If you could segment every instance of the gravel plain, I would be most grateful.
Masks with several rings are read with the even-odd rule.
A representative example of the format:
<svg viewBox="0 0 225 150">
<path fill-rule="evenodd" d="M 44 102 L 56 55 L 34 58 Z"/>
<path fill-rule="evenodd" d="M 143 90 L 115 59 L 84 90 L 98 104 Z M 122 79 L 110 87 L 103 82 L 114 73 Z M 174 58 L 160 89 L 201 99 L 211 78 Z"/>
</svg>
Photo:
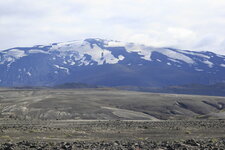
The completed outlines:
<svg viewBox="0 0 225 150">
<path fill-rule="evenodd" d="M 97 150 L 101 149 L 110 150 L 137 150 L 154 149 L 159 150 L 166 149 L 171 150 L 178 149 L 183 150 L 196 149 L 206 149 L 219 150 L 225 149 L 225 128 L 224 111 L 225 97 L 219 97 L 198 96 L 186 95 L 162 94 L 122 91 L 111 89 L 94 89 L 70 90 L 34 89 L 30 90 L 0 89 L 0 150 L 39 149 L 37 150 L 60 149 L 68 150 L 73 149 L 90 149 Z"/>
</svg>

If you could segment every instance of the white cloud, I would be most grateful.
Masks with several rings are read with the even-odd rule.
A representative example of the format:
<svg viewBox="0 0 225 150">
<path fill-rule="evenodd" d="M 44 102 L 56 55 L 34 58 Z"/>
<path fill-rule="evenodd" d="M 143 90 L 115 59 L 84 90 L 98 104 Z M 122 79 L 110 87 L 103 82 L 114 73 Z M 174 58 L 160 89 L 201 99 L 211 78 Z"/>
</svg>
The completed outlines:
<svg viewBox="0 0 225 150">
<path fill-rule="evenodd" d="M 1 39 L 0 49 L 4 49 L 19 46 L 31 46 L 37 44 L 44 44 L 52 42 L 67 41 L 92 37 L 106 38 L 111 39 L 141 43 L 156 46 L 170 46 L 183 49 L 202 50 L 208 50 L 223 54 L 225 54 L 225 19 L 225 0 L 219 0 L 214 1 L 210 0 L 163 0 L 161 1 L 151 0 L 67 0 L 10 0 L 5 1 L 0 1 L 0 41 Z"/>
</svg>

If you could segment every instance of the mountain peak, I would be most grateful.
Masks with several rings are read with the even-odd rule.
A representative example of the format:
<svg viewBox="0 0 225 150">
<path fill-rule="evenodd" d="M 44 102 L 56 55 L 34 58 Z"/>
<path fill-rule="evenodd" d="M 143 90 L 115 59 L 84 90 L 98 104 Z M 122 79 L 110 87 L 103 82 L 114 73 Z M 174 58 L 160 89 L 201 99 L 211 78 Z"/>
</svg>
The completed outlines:
<svg viewBox="0 0 225 150">
<path fill-rule="evenodd" d="M 116 41 L 97 38 L 90 38 L 83 40 L 77 40 L 66 42 L 54 43 L 50 45 L 39 45 L 32 47 L 11 48 L 11 49 L 0 51 L 0 71 L 3 72 L 0 76 L 0 85 L 8 86 L 17 85 L 43 85 L 60 84 L 64 82 L 79 82 L 91 84 L 112 85 L 143 85 L 147 86 L 154 85 L 158 86 L 178 84 L 182 83 L 187 84 L 191 82 L 195 83 L 211 83 L 223 81 L 225 80 L 223 76 L 225 72 L 225 56 L 219 55 L 209 52 L 199 52 L 175 49 L 171 48 L 156 48 L 139 44 Z"/>
</svg>

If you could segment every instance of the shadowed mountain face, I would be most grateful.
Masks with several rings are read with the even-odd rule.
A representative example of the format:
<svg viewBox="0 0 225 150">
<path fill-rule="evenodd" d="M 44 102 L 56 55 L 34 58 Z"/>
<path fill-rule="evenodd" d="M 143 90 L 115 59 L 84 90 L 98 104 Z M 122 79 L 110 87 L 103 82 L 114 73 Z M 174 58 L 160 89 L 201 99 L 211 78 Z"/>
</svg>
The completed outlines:
<svg viewBox="0 0 225 150">
<path fill-rule="evenodd" d="M 168 93 L 183 94 L 200 95 L 217 96 L 225 96 L 225 83 L 217 83 L 215 84 L 206 85 L 200 84 L 196 84 L 182 85 L 176 86 L 158 87 L 145 87 L 129 86 L 125 86 L 117 87 L 117 89 L 133 91 L 151 92 L 156 93 Z M 75 86 L 70 86 L 70 88 L 75 88 Z M 62 88 L 65 86 L 61 85 Z M 79 83 L 78 86 L 79 88 Z M 65 87 L 66 89 L 66 86 Z M 68 89 L 68 86 L 67 87 Z"/>
<path fill-rule="evenodd" d="M 225 56 L 218 55 L 210 52 L 198 52 L 166 48 L 157 48 L 131 43 L 123 43 L 116 41 L 97 39 L 87 39 L 83 41 L 75 41 L 63 43 L 54 43 L 50 45 L 39 45 L 32 47 L 22 47 L 5 50 L 0 51 L 0 86 L 49 86 L 73 82 L 85 83 L 93 85 L 116 86 L 152 86 L 156 87 L 196 83 L 197 84 L 210 84 L 225 81 Z"/>
</svg>

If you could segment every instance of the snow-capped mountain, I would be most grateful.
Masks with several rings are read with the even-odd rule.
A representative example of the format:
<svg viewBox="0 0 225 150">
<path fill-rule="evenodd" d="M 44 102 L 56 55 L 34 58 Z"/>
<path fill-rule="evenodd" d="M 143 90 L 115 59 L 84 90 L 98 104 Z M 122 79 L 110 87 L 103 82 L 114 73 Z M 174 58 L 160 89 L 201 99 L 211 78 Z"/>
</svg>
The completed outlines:
<svg viewBox="0 0 225 150">
<path fill-rule="evenodd" d="M 48 45 L 38 45 L 31 47 L 18 47 L 0 51 L 0 86 L 48 86 L 70 82 L 77 82 L 100 85 L 113 86 L 131 85 L 134 86 L 159 86 L 176 85 L 196 83 L 207 84 L 225 81 L 225 56 L 220 55 L 210 52 L 198 52 L 185 50 L 181 50 L 169 48 L 158 48 L 132 43 L 125 43 L 117 41 L 98 39 L 88 39 L 80 41 L 74 41 L 62 43 L 55 43 Z"/>
</svg>

